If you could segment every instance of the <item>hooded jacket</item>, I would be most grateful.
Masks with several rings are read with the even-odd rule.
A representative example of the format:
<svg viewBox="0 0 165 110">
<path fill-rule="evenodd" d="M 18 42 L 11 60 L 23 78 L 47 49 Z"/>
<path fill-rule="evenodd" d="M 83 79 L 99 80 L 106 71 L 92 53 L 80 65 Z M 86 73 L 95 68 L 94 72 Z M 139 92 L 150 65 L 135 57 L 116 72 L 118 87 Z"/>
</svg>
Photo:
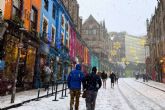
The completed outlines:
<svg viewBox="0 0 165 110">
<path fill-rule="evenodd" d="M 81 66 L 82 65 L 78 64 L 76 65 L 76 69 L 70 72 L 70 73 L 67 80 L 68 82 L 68 88 L 72 90 L 81 90 L 81 82 L 82 82 L 84 78 L 84 75 L 81 71 Z"/>
<path fill-rule="evenodd" d="M 87 90 L 98 91 L 102 85 L 101 79 L 98 75 L 97 76 L 95 72 L 92 72 L 92 73 L 86 76 L 83 82 L 84 82 L 83 85 L 83 89 Z"/>
</svg>

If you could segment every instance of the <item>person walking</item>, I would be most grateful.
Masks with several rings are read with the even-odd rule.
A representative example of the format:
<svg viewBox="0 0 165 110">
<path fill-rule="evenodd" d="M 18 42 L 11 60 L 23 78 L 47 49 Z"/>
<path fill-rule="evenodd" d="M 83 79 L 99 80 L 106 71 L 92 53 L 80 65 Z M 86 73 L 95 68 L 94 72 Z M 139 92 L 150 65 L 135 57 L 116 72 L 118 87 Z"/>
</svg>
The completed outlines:
<svg viewBox="0 0 165 110">
<path fill-rule="evenodd" d="M 44 79 L 45 87 L 45 91 L 48 90 L 49 90 L 49 86 L 50 82 L 51 72 L 52 72 L 50 68 L 48 63 L 46 63 L 46 65 L 44 67 L 45 79 L 44 77 L 45 81 Z"/>
<path fill-rule="evenodd" d="M 119 74 L 117 72 L 116 74 L 115 77 L 116 75 L 115 80 L 116 84 L 118 84 Z"/>
<path fill-rule="evenodd" d="M 111 82 L 111 88 L 114 88 L 114 84 L 115 80 L 116 77 L 114 73 L 112 72 L 110 76 Z"/>
<path fill-rule="evenodd" d="M 98 68 L 94 67 L 92 69 L 92 73 L 91 73 L 85 77 L 85 79 L 83 83 L 83 88 L 85 92 L 86 90 L 86 101 L 85 99 L 86 103 L 86 106 L 87 110 L 95 110 L 95 107 L 96 99 L 98 91 L 102 85 L 101 79 L 99 75 L 98 77 L 97 73 L 96 75 L 97 69 Z"/>
<path fill-rule="evenodd" d="M 106 86 L 107 74 L 103 71 L 101 75 L 103 85 L 103 89 L 104 87 L 106 90 Z"/>
<path fill-rule="evenodd" d="M 76 65 L 76 69 L 71 71 L 68 77 L 67 81 L 69 90 L 70 90 L 70 110 L 73 110 L 73 105 L 75 109 L 76 110 L 80 109 L 79 108 L 79 101 L 81 90 L 81 84 L 84 79 L 84 75 L 82 71 L 81 70 L 81 66 L 82 65 L 78 64 Z M 74 105 L 75 102 L 75 107 Z"/>
</svg>

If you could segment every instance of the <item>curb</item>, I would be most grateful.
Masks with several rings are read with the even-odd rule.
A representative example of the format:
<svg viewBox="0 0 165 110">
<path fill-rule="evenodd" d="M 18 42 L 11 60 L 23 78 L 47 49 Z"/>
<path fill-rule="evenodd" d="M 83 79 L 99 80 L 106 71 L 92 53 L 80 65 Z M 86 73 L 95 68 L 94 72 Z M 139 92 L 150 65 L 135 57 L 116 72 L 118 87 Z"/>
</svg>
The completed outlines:
<svg viewBox="0 0 165 110">
<path fill-rule="evenodd" d="M 163 92 L 165 92 L 165 90 L 159 88 L 145 83 L 140 81 L 136 81 L 143 84 L 144 84 L 148 86 L 159 90 Z"/>
<path fill-rule="evenodd" d="M 38 98 L 36 98 L 38 97 L 34 98 L 24 101 L 23 102 L 12 105 L 8 106 L 9 107 L 0 108 L 0 110 L 6 110 L 19 107 L 26 103 L 28 103 L 32 101 L 37 101 Z M 39 97 L 39 99 L 42 98 L 46 97 L 49 96 L 47 97 L 52 96 L 52 93 L 49 93 L 47 96 L 47 94 Z M 59 91 L 56 92 L 58 93 L 62 91 L 63 90 L 59 90 Z M 55 93 L 54 91 L 53 94 Z M 64 88 L 64 90 L 65 90 L 65 89 Z"/>
</svg>

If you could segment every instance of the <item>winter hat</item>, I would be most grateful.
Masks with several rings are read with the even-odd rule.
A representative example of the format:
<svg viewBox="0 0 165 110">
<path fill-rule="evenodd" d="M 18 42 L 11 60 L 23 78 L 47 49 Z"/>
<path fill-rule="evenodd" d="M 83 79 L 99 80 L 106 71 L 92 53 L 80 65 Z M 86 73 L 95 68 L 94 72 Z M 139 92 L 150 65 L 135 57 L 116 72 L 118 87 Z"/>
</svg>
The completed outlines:
<svg viewBox="0 0 165 110">
<path fill-rule="evenodd" d="M 81 70 L 81 64 L 77 64 L 76 66 L 76 70 Z"/>
<path fill-rule="evenodd" d="M 92 69 L 92 72 L 96 72 L 97 70 L 96 66 L 95 65 Z"/>
</svg>

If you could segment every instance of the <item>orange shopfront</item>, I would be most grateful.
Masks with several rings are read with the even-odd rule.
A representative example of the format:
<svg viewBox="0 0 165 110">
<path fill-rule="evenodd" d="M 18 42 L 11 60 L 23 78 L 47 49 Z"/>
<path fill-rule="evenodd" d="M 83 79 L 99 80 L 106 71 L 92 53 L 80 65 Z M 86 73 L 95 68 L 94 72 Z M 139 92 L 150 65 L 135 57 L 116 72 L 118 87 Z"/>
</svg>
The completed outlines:
<svg viewBox="0 0 165 110">
<path fill-rule="evenodd" d="M 34 39 L 32 35 L 25 31 L 24 33 L 23 31 L 22 41 L 22 47 L 20 50 L 20 59 L 18 63 L 17 61 L 18 55 L 18 45 L 20 42 L 20 33 L 22 33 L 17 27 L 11 27 L 14 25 L 9 26 L 9 27 L 6 34 L 4 35 L 3 40 L 3 48 L 5 52 L 4 58 L 3 59 L 5 63 L 5 67 L 2 74 L 2 78 L 7 80 L 6 81 L 14 82 L 14 76 L 16 72 L 16 68 L 17 62 L 18 64 L 18 69 L 17 82 L 16 87 L 17 85 L 17 90 L 21 90 L 30 89 L 33 87 L 34 79 L 35 75 L 36 57 L 37 50 L 39 46 L 39 41 L 35 40 Z"/>
</svg>

